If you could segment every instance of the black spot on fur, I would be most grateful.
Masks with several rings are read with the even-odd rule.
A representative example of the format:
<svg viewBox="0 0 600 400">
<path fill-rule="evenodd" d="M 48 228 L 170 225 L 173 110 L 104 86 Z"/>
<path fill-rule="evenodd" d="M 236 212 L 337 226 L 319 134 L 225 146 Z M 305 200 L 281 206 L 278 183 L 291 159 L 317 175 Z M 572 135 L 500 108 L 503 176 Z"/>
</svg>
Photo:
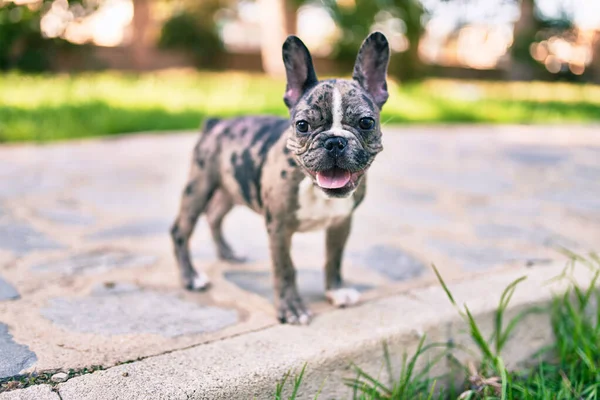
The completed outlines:
<svg viewBox="0 0 600 400">
<path fill-rule="evenodd" d="M 242 196 L 247 203 L 250 204 L 252 203 L 251 192 L 251 184 L 254 179 L 254 172 L 255 166 L 254 161 L 248 149 L 245 149 L 241 156 L 241 163 L 234 165 L 234 176 L 240 187 L 241 192 Z"/>
<path fill-rule="evenodd" d="M 248 130 L 247 126 L 246 128 L 243 128 L 240 133 L 241 137 L 244 137 L 248 131 Z"/>
<path fill-rule="evenodd" d="M 203 158 L 198 158 L 197 161 L 197 163 L 200 168 L 204 168 L 205 162 Z"/>
<path fill-rule="evenodd" d="M 281 137 L 281 136 L 289 126 L 289 121 L 282 119 L 275 123 L 269 133 L 269 135 L 263 142 L 260 149 L 258 154 L 263 158 L 265 157 L 267 153 L 271 148 Z"/>
<path fill-rule="evenodd" d="M 290 157 L 290 158 L 287 159 L 289 166 L 294 167 L 298 166 L 297 165 L 294 159 Z"/>
<path fill-rule="evenodd" d="M 262 169 L 262 165 L 260 165 L 255 173 L 255 177 L 254 181 L 256 190 L 257 198 L 257 203 L 260 208 L 264 207 L 263 206 L 262 196 L 261 189 L 261 181 Z"/>
<path fill-rule="evenodd" d="M 362 97 L 362 98 L 368 105 L 371 109 L 375 109 L 376 108 L 373 102 L 367 95 L 363 94 Z"/>
<path fill-rule="evenodd" d="M 367 152 L 361 149 L 356 154 L 354 158 L 358 164 L 365 164 L 368 162 L 369 156 Z"/>
<path fill-rule="evenodd" d="M 250 153 L 250 149 L 244 150 L 240 157 L 234 153 L 231 157 L 231 161 L 234 167 L 234 175 L 240 187 L 242 196 L 249 205 L 253 203 L 251 187 L 254 186 L 256 194 L 255 202 L 261 209 L 263 205 L 261 189 L 262 169 L 269 151 L 282 135 L 289 126 L 289 121 L 286 119 L 270 119 L 261 126 L 258 131 L 254 132 L 251 144 L 253 150 L 254 156 Z"/>
<path fill-rule="evenodd" d="M 273 127 L 269 124 L 265 125 L 263 125 L 254 135 L 252 139 L 251 146 L 253 146 L 258 143 L 262 141 L 265 136 L 268 135 Z"/>
<path fill-rule="evenodd" d="M 258 153 L 260 157 L 265 157 L 268 151 L 277 141 L 280 137 L 280 132 L 275 131 L 271 131 L 270 135 L 268 136 L 262 144 L 260 148 Z"/>
<path fill-rule="evenodd" d="M 171 229 L 170 232 L 173 237 L 175 237 L 179 232 L 179 228 L 177 224 L 174 224 Z"/>
<path fill-rule="evenodd" d="M 269 209 L 267 207 L 265 215 L 266 216 L 266 220 L 267 224 L 270 224 L 272 221 L 272 216 Z"/>
<path fill-rule="evenodd" d="M 285 155 L 286 155 L 290 153 L 290 149 L 286 146 L 285 145 L 283 152 Z"/>
<path fill-rule="evenodd" d="M 286 170 L 282 170 L 281 173 L 281 177 L 282 179 L 286 179 L 287 175 L 287 171 Z"/>
<path fill-rule="evenodd" d="M 188 196 L 192 194 L 193 194 L 194 189 L 194 185 L 193 183 L 189 183 L 185 188 L 185 195 Z"/>
<path fill-rule="evenodd" d="M 203 130 L 204 132 L 208 132 L 212 130 L 220 121 L 221 123 L 221 119 L 217 118 L 207 118 L 204 123 L 204 127 Z"/>
</svg>

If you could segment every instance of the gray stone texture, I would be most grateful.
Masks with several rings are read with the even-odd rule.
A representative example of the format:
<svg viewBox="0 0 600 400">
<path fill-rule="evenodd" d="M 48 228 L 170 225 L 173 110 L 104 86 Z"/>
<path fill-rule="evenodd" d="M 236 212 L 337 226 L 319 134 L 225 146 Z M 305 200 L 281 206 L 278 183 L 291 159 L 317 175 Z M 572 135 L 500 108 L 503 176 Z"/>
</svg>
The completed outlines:
<svg viewBox="0 0 600 400">
<path fill-rule="evenodd" d="M 579 245 L 574 241 L 561 235 L 551 231 L 543 227 L 535 226 L 528 229 L 513 225 L 509 225 L 490 223 L 475 226 L 475 231 L 478 237 L 487 240 L 506 240 L 508 239 L 523 242 L 529 242 L 534 244 L 552 248 L 562 247 L 565 248 L 575 248 Z"/>
<path fill-rule="evenodd" d="M 578 190 L 572 186 L 566 189 L 549 189 L 541 194 L 541 198 L 548 201 L 556 203 L 574 211 L 581 213 L 600 213 L 600 196 L 598 195 L 599 191 L 592 187 L 583 187 Z"/>
<path fill-rule="evenodd" d="M 9 216 L 0 217 L 0 249 L 12 251 L 18 255 L 22 255 L 39 250 L 48 250 L 59 249 L 63 247 L 59 243 L 33 228 L 31 225 L 26 222 L 17 220 Z"/>
<path fill-rule="evenodd" d="M 29 388 L 15 390 L 2 393 L 0 393 L 0 400 L 62 400 L 57 393 L 53 391 L 50 385 L 42 384 L 44 385 L 38 385 L 27 387 Z"/>
<path fill-rule="evenodd" d="M 569 155 L 563 150 L 559 148 L 536 146 L 524 146 L 522 147 L 514 147 L 507 150 L 506 154 L 509 159 L 515 162 L 529 166 L 554 166 L 569 159 Z"/>
<path fill-rule="evenodd" d="M 157 257 L 153 255 L 145 255 L 135 254 L 122 250 L 101 249 L 86 253 L 74 255 L 61 260 L 41 263 L 33 266 L 31 270 L 40 271 L 55 272 L 70 275 L 85 273 L 98 273 L 117 268 L 129 268 L 149 266 L 156 262 Z"/>
<path fill-rule="evenodd" d="M 233 271 L 226 271 L 224 274 L 227 279 L 242 289 L 259 295 L 268 299 L 273 303 L 273 280 L 271 272 L 263 271 L 244 271 L 237 270 Z M 297 271 L 297 280 L 299 292 L 306 301 L 313 302 L 321 301 L 325 300 L 325 281 L 324 273 L 320 271 L 301 269 Z M 348 281 L 347 286 L 363 292 L 372 288 L 372 286 L 363 284 L 356 284 Z"/>
<path fill-rule="evenodd" d="M 37 215 L 46 220 L 63 225 L 86 226 L 94 225 L 95 219 L 93 216 L 82 213 L 74 209 L 66 208 L 51 208 L 47 209 L 38 210 Z"/>
<path fill-rule="evenodd" d="M 17 375 L 23 370 L 33 365 L 36 361 L 36 355 L 25 345 L 15 343 L 11 335 L 8 330 L 8 326 L 0 322 L 0 378 L 4 378 Z"/>
<path fill-rule="evenodd" d="M 20 297 L 18 292 L 14 287 L 14 286 L 2 279 L 1 275 L 0 278 L 0 301 L 7 300 L 12 300 L 17 299 Z"/>
<path fill-rule="evenodd" d="M 107 229 L 94 233 L 88 236 L 91 239 L 100 239 L 104 240 L 109 239 L 117 239 L 127 237 L 137 237 L 156 236 L 154 235 L 169 237 L 169 228 L 170 224 L 169 221 L 163 220 L 150 220 L 146 221 L 136 222 Z"/>
<path fill-rule="evenodd" d="M 174 294 L 143 290 L 127 285 L 115 285 L 116 290 L 110 290 L 110 286 L 102 290 L 96 290 L 89 296 L 82 298 L 52 298 L 41 311 L 42 316 L 65 329 L 73 331 L 106 335 L 137 334 L 146 333 L 171 337 L 217 331 L 234 324 L 239 320 L 236 310 L 198 304 L 183 300 Z"/>
<path fill-rule="evenodd" d="M 389 279 L 396 281 L 401 281 L 406 280 L 420 276 L 425 270 L 425 266 L 421 261 L 399 248 L 387 245 L 377 245 L 370 248 L 365 252 L 354 255 L 353 258 L 362 266 L 376 271 Z"/>
<path fill-rule="evenodd" d="M 456 260 L 466 271 L 473 271 L 486 269 L 506 263 L 521 262 L 525 265 L 532 260 L 538 259 L 533 255 L 508 249 L 486 245 L 475 245 L 440 239 L 431 239 L 427 242 L 436 250 L 443 253 L 450 258 Z"/>
<path fill-rule="evenodd" d="M 410 170 L 406 171 L 412 179 L 417 179 L 434 187 L 441 187 L 445 189 L 460 192 L 477 195 L 498 195 L 507 192 L 513 187 L 513 183 L 510 178 L 506 176 L 500 171 L 489 168 L 473 170 L 465 169 L 435 169 L 428 167 L 414 167 Z"/>
</svg>

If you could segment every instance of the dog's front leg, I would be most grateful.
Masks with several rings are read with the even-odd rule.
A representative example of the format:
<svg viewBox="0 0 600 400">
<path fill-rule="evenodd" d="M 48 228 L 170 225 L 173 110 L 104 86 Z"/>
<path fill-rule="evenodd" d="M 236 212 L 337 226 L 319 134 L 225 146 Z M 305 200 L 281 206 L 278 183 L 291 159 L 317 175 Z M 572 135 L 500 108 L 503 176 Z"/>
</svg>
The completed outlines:
<svg viewBox="0 0 600 400">
<path fill-rule="evenodd" d="M 310 322 L 311 313 L 305 306 L 298 292 L 296 280 L 296 272 L 290 254 L 292 233 L 286 227 L 276 223 L 270 223 L 268 227 L 270 247 L 274 279 L 274 286 L 275 294 L 274 298 L 279 320 L 283 323 L 296 324 L 300 324 L 304 325 Z"/>
<path fill-rule="evenodd" d="M 343 307 L 352 305 L 358 302 L 360 295 L 356 289 L 343 287 L 343 282 L 341 273 L 341 269 L 344 249 L 350 233 L 352 217 L 350 215 L 338 224 L 328 228 L 326 232 L 326 256 L 327 258 L 325 267 L 326 281 L 326 296 L 331 303 L 338 307 Z"/>
</svg>

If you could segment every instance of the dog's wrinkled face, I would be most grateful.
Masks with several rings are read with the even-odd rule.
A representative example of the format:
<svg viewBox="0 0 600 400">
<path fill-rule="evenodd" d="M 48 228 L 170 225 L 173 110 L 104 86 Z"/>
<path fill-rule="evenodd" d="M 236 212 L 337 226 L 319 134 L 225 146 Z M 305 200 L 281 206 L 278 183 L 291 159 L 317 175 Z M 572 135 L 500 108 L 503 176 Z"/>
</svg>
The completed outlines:
<svg viewBox="0 0 600 400">
<path fill-rule="evenodd" d="M 346 197 L 352 194 L 377 154 L 382 150 L 380 123 L 380 111 L 388 96 L 386 81 L 386 74 L 389 57 L 389 45 L 383 34 L 375 32 L 364 41 L 357 57 L 352 80 L 335 79 L 318 82 L 309 52 L 300 40 L 293 36 L 288 38 L 283 47 L 283 55 L 288 81 L 284 100 L 290 111 L 292 133 L 288 140 L 288 146 L 294 153 L 301 166 L 328 197 Z"/>
</svg>

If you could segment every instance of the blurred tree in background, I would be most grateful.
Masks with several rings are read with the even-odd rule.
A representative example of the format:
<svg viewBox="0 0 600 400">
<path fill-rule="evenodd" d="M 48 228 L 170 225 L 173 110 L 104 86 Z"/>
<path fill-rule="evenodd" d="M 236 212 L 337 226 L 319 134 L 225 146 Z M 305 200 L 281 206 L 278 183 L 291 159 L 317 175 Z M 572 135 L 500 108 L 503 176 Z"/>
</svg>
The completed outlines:
<svg viewBox="0 0 600 400">
<path fill-rule="evenodd" d="M 171 15 L 166 21 L 162 27 L 158 43 L 159 48 L 179 49 L 191 52 L 198 66 L 214 66 L 215 62 L 224 50 L 223 45 L 219 37 L 214 15 L 221 9 L 228 6 L 230 2 L 219 0 L 204 0 L 200 1 L 184 0 L 175 4 Z"/>
<path fill-rule="evenodd" d="M 425 13 L 425 9 L 419 0 L 348 0 L 344 1 L 332 0 L 319 0 L 319 3 L 326 7 L 341 32 L 338 40 L 334 46 L 334 57 L 344 63 L 351 65 L 355 58 L 359 47 L 361 43 L 377 24 L 382 25 L 390 24 L 401 31 L 408 41 L 406 50 L 398 54 L 393 54 L 389 73 L 400 80 L 408 81 L 423 77 L 423 65 L 419 56 L 419 44 L 424 30 L 423 23 L 423 17 Z"/>
<path fill-rule="evenodd" d="M 54 2 L 50 0 L 33 1 L 26 4 L 16 4 L 11 1 L 0 0 L 0 70 L 17 69 L 28 72 L 39 72 L 51 69 L 53 60 L 58 50 L 84 51 L 84 46 L 78 46 L 59 37 L 47 38 L 41 32 L 41 19 Z M 72 10 L 73 18 L 81 18 L 95 11 L 97 5 L 94 1 L 76 0 L 64 1 L 65 7 Z"/>
<path fill-rule="evenodd" d="M 262 69 L 271 76 L 284 76 L 280 47 L 286 36 L 297 32 L 298 10 L 305 6 L 319 7 L 327 12 L 336 26 L 337 32 L 331 44 L 331 56 L 346 73 L 351 68 L 361 41 L 373 30 L 381 30 L 389 35 L 393 50 L 389 73 L 398 80 L 405 82 L 422 78 L 431 72 L 420 57 L 419 50 L 425 34 L 425 27 L 434 14 L 435 4 L 449 3 L 457 7 L 486 6 L 492 14 L 500 4 L 518 5 L 520 15 L 513 28 L 513 41 L 506 58 L 509 62 L 506 70 L 508 79 L 521 79 L 575 77 L 573 64 L 557 58 L 534 58 L 532 51 L 539 43 L 552 41 L 557 37 L 576 44 L 576 29 L 573 25 L 574 16 L 571 0 L 557 1 L 564 11 L 549 18 L 541 13 L 537 4 L 542 0 L 497 0 L 489 5 L 483 0 L 132 0 L 133 18 L 121 47 L 129 46 L 131 51 L 121 52 L 134 69 L 142 70 L 151 63 L 155 48 L 173 49 L 192 57 L 199 68 L 219 67 L 225 53 L 225 47 L 222 41 L 224 14 L 229 22 L 239 16 L 241 4 L 254 4 L 258 22 L 252 22 L 260 25 L 260 50 Z M 45 37 L 40 28 L 40 23 L 49 9 L 57 7 L 66 11 L 70 22 L 87 17 L 103 4 L 108 4 L 107 0 L 33 0 L 25 4 L 16 4 L 11 0 L 0 0 L 0 69 L 16 68 L 27 71 L 40 71 L 51 69 L 58 50 L 62 54 L 71 47 L 80 51 L 83 47 L 64 40 L 60 31 L 51 38 Z M 600 83 L 600 33 L 596 33 L 596 38 L 593 44 L 593 65 L 596 81 Z M 469 23 L 455 25 L 457 32 Z M 157 19 L 157 7 L 161 16 Z"/>
<path fill-rule="evenodd" d="M 534 0 L 520 0 L 520 15 L 514 26 L 513 33 L 513 43 L 510 49 L 511 59 L 510 78 L 514 79 L 529 80 L 533 79 L 541 73 L 546 73 L 544 65 L 532 58 L 531 49 L 532 44 L 541 40 L 546 39 L 554 35 L 561 35 L 573 28 L 573 15 L 570 15 L 562 6 L 559 18 L 545 18 L 541 16 Z M 561 72 L 564 72 L 565 66 L 561 66 Z M 566 68 L 568 74 L 568 65 Z"/>
<path fill-rule="evenodd" d="M 19 5 L 9 2 L 0 1 L 0 71 L 13 68 L 34 72 L 47 70 L 50 65 L 51 48 L 56 44 L 42 36 L 40 28 L 40 21 L 43 14 L 51 2 L 45 1 L 30 7 Z"/>
</svg>

